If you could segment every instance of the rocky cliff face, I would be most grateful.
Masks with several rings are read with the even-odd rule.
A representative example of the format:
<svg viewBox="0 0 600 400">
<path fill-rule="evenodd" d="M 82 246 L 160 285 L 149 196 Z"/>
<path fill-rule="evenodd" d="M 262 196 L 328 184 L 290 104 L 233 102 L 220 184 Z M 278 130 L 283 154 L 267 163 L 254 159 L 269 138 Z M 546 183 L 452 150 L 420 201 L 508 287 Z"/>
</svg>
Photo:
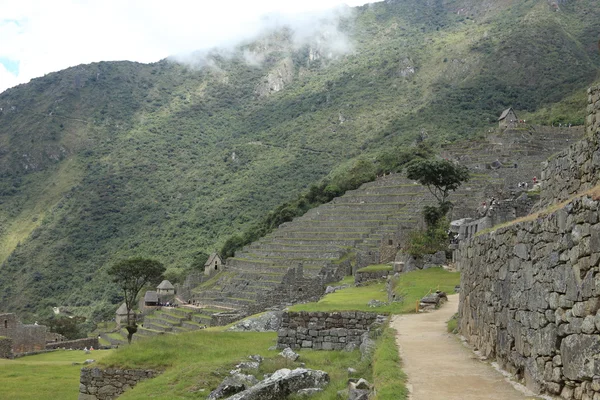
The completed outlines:
<svg viewBox="0 0 600 400">
<path fill-rule="evenodd" d="M 259 97 L 264 97 L 282 90 L 293 81 L 295 74 L 295 68 L 292 59 L 288 57 L 279 62 L 276 67 L 271 70 L 261 83 L 258 84 L 255 91 Z"/>
</svg>

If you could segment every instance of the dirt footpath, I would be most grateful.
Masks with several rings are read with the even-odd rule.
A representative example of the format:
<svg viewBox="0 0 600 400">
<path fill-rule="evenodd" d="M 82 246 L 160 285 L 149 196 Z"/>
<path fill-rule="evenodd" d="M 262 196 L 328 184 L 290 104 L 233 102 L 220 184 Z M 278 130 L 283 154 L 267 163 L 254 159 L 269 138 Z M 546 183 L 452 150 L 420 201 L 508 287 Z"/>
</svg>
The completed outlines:
<svg viewBox="0 0 600 400">
<path fill-rule="evenodd" d="M 461 343 L 456 336 L 447 333 L 446 323 L 458 310 L 458 295 L 451 295 L 447 303 L 438 310 L 428 313 L 393 316 L 392 325 L 398 332 L 397 339 L 403 364 L 403 369 L 408 377 L 408 388 L 411 393 L 410 400 L 519 400 L 536 398 L 530 393 L 526 394 L 518 390 L 490 365 L 477 359 L 475 355 Z"/>
</svg>

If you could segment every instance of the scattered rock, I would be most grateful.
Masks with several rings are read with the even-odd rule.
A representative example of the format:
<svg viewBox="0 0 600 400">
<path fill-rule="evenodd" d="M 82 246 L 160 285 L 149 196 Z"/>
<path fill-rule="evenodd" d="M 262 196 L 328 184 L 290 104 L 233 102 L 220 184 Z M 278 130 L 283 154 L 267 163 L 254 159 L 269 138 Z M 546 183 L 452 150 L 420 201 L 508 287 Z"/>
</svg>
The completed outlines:
<svg viewBox="0 0 600 400">
<path fill-rule="evenodd" d="M 353 368 L 352 369 L 351 367 L 347 369 L 348 375 L 356 374 L 357 372 L 357 370 Z"/>
<path fill-rule="evenodd" d="M 371 386 L 369 382 L 362 378 L 360 378 L 356 384 L 354 386 L 355 389 L 364 389 L 369 390 Z"/>
<path fill-rule="evenodd" d="M 372 299 L 374 300 L 371 300 L 367 303 L 368 307 L 374 308 L 381 307 L 387 305 L 387 303 L 378 300 Z"/>
<path fill-rule="evenodd" d="M 326 291 L 325 289 L 325 294 L 328 294 L 336 292 L 336 291 L 344 289 L 350 287 L 350 285 L 341 285 L 339 286 L 327 286 Z"/>
<path fill-rule="evenodd" d="M 307 389 L 302 389 L 297 392 L 298 395 L 302 398 L 307 398 L 312 396 L 323 391 L 323 389 L 321 388 L 305 388 Z"/>
<path fill-rule="evenodd" d="M 248 358 L 253 361 L 260 363 L 258 364 L 262 363 L 263 359 L 263 357 L 259 355 L 250 355 Z"/>
<path fill-rule="evenodd" d="M 329 382 L 329 377 L 327 373 L 323 371 L 300 368 L 294 370 L 282 369 L 277 371 L 268 378 L 262 381 L 250 388 L 236 394 L 228 399 L 231 400 L 276 400 L 285 399 L 289 395 L 303 389 L 324 388 Z"/>
<path fill-rule="evenodd" d="M 292 349 L 288 347 L 278 354 L 285 358 L 289 359 L 292 361 L 296 361 L 299 357 L 299 355 L 292 350 Z"/>
<path fill-rule="evenodd" d="M 85 365 L 90 364 L 95 362 L 95 360 L 93 359 L 86 359 L 83 364 Z"/>
<path fill-rule="evenodd" d="M 369 390 L 349 389 L 348 394 L 348 400 L 368 400 L 368 397 L 370 392 Z"/>
<path fill-rule="evenodd" d="M 361 340 L 360 350 L 361 354 L 361 361 L 367 359 L 371 357 L 375 349 L 376 345 L 375 340 L 371 339 L 368 332 L 367 332 L 362 335 Z"/>
<path fill-rule="evenodd" d="M 243 362 L 237 365 L 236 364 L 236 368 L 243 369 L 258 369 L 260 365 L 260 363 L 255 361 L 251 361 L 247 362 Z"/>
</svg>

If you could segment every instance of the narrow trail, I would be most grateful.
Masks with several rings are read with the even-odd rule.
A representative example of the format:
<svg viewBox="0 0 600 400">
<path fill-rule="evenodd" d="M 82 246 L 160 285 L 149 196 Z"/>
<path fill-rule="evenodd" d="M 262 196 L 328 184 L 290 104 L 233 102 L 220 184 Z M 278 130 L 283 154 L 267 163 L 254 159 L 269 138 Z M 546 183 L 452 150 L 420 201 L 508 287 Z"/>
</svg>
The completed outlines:
<svg viewBox="0 0 600 400">
<path fill-rule="evenodd" d="M 392 320 L 392 325 L 398 332 L 396 339 L 399 346 L 404 370 L 408 378 L 409 400 L 513 400 L 534 399 L 533 394 L 517 390 L 504 376 L 490 365 L 481 361 L 453 335 L 447 333 L 446 323 L 458 310 L 459 295 L 451 295 L 448 302 L 437 311 L 421 314 L 396 315 Z"/>
</svg>

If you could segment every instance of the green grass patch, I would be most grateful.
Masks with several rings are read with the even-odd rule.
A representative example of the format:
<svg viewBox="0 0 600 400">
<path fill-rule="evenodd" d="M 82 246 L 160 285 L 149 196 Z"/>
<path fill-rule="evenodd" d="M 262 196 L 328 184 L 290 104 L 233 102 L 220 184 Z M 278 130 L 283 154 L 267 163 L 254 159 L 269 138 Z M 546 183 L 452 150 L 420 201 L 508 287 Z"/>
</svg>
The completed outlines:
<svg viewBox="0 0 600 400">
<path fill-rule="evenodd" d="M 450 333 L 454 334 L 458 333 L 458 313 L 454 315 L 447 321 L 447 329 L 448 333 Z"/>
<path fill-rule="evenodd" d="M 15 400 L 34 400 L 76 399 L 79 391 L 79 379 L 81 365 L 72 365 L 73 361 L 80 363 L 88 359 L 100 360 L 109 354 L 114 350 L 97 350 L 88 355 L 81 351 L 58 351 L 19 358 L 12 360 L 0 359 L 0 382 L 2 382 L 2 391 L 1 398 Z"/>
<path fill-rule="evenodd" d="M 448 294 L 455 294 L 455 286 L 460 284 L 460 273 L 447 271 L 440 267 L 423 270 L 413 271 L 405 274 L 401 274 L 394 283 L 394 291 L 397 297 L 403 297 L 404 299 L 400 308 L 400 313 L 414 312 L 416 308 L 416 302 L 429 293 L 438 290 L 444 291 Z"/>
<path fill-rule="evenodd" d="M 256 375 L 259 380 L 264 373 L 271 373 L 280 368 L 298 368 L 302 362 L 309 368 L 324 370 L 330 375 L 331 382 L 324 392 L 311 398 L 316 399 L 334 399 L 337 391 L 345 388 L 348 376 L 347 370 L 350 366 L 358 370 L 357 376 L 372 380 L 370 365 L 369 361 L 361 362 L 359 351 L 348 352 L 338 351 L 317 351 L 305 350 L 299 351 L 300 357 L 296 363 L 277 356 L 278 351 L 266 350 L 275 343 L 276 333 L 225 332 L 210 329 L 199 332 L 192 332 L 169 337 L 162 336 L 136 342 L 130 346 L 124 346 L 101 361 L 101 367 L 136 368 L 151 368 L 164 370 L 163 374 L 153 379 L 142 382 L 121 396 L 122 400 L 143 399 L 150 397 L 155 399 L 192 398 L 204 398 L 227 376 L 234 365 L 253 354 L 259 354 L 266 358 Z M 250 374 L 256 371 L 245 371 Z"/>
<path fill-rule="evenodd" d="M 386 328 L 383 334 L 379 340 L 373 358 L 373 382 L 376 388 L 376 400 L 401 400 L 407 398 L 408 392 L 405 384 L 407 379 L 405 374 L 401 369 L 401 362 L 395 339 L 396 331 L 391 328 Z"/>
<path fill-rule="evenodd" d="M 327 295 L 317 302 L 294 305 L 290 307 L 290 311 L 346 311 L 351 310 L 394 314 L 411 312 L 415 310 L 416 302 L 431 291 L 442 290 L 449 294 L 454 293 L 454 287 L 460 283 L 460 274 L 455 272 L 449 272 L 441 268 L 429 268 L 431 269 L 414 271 L 400 275 L 394 283 L 394 290 L 396 297 L 404 299 L 385 306 L 373 308 L 367 305 L 371 299 L 387 303 L 387 295 L 385 283 L 374 282 L 364 286 L 347 288 Z"/>
<path fill-rule="evenodd" d="M 356 272 L 371 272 L 388 271 L 392 271 L 393 269 L 392 265 L 386 264 L 381 264 L 377 265 L 371 265 L 360 269 Z"/>
</svg>

